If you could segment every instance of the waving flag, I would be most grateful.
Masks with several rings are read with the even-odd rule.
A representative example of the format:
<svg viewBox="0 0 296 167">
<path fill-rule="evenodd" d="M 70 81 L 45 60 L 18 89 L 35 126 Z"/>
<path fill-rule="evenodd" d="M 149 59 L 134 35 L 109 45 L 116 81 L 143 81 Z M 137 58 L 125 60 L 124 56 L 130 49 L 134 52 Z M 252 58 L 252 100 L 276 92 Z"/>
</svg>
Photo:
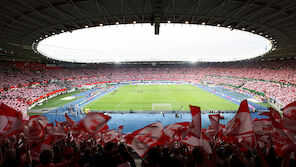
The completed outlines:
<svg viewBox="0 0 296 167">
<path fill-rule="evenodd" d="M 111 117 L 104 114 L 98 113 L 91 113 L 93 112 L 89 113 L 79 122 L 79 129 L 81 129 L 86 132 L 90 134 L 94 134 L 98 132 L 98 131 L 102 129 L 109 120 Z"/>
<path fill-rule="evenodd" d="M 67 114 L 68 113 L 65 113 L 65 117 L 66 121 L 65 121 L 67 126 L 71 126 L 75 125 L 75 121 L 72 120 Z"/>
<path fill-rule="evenodd" d="M 46 127 L 48 123 L 48 119 L 44 116 L 40 115 L 35 115 L 30 117 L 28 123 L 25 127 L 25 134 L 27 135 L 30 142 L 33 142 L 42 140 L 44 138 L 45 128 Z"/>
<path fill-rule="evenodd" d="M 183 122 L 179 123 L 176 123 L 166 126 L 163 131 L 165 136 L 167 137 L 167 140 L 169 144 L 176 141 L 181 141 L 187 134 L 188 129 L 190 125 L 190 122 Z"/>
<path fill-rule="evenodd" d="M 192 120 L 190 128 L 191 128 L 191 132 L 198 138 L 202 137 L 201 136 L 201 112 L 200 107 L 195 106 L 191 106 L 190 104 L 190 108 L 192 116 Z"/>
<path fill-rule="evenodd" d="M 294 102 L 293 102 L 287 105 L 283 110 L 283 126 L 290 131 L 295 133 L 296 131 L 296 101 Z"/>
<path fill-rule="evenodd" d="M 3 137 L 8 137 L 21 132 L 23 131 L 24 127 L 22 119 L 22 114 L 19 112 L 9 107 L 3 103 L 1 103 L 0 106 L 0 138 Z"/>
<path fill-rule="evenodd" d="M 239 109 L 236 114 L 231 121 L 228 122 L 226 126 L 226 134 L 228 138 L 229 141 L 237 145 L 241 150 L 241 151 L 245 151 L 255 147 L 255 139 L 253 127 L 250 114 L 247 100 L 245 100 L 241 102 Z"/>
<path fill-rule="evenodd" d="M 114 130 L 105 131 L 107 132 L 102 132 L 103 140 L 104 143 L 112 142 L 116 142 L 117 140 L 117 134 L 115 130 L 113 129 Z"/>
<path fill-rule="evenodd" d="M 259 135 L 261 136 L 264 135 L 270 135 L 273 131 L 272 121 L 269 119 L 255 119 L 254 121 L 253 119 L 254 133 L 257 135 L 255 136 Z"/>
<path fill-rule="evenodd" d="M 122 125 L 118 127 L 117 132 L 121 135 L 123 129 L 123 125 Z"/>
<path fill-rule="evenodd" d="M 236 114 L 232 119 L 232 120 L 227 123 L 226 128 L 226 134 L 229 136 L 236 136 L 248 134 L 253 134 L 253 128 L 250 114 L 247 100 L 245 100 L 241 102 L 239 109 Z"/>
<path fill-rule="evenodd" d="M 153 147 L 157 145 L 159 145 L 163 143 L 162 139 L 163 135 L 162 129 L 163 131 L 163 126 L 160 121 L 149 125 L 141 129 L 137 130 L 130 134 L 126 136 L 126 143 L 130 146 L 137 152 L 139 156 L 143 157 L 148 150 Z"/>
<path fill-rule="evenodd" d="M 39 157 L 41 152 L 45 150 L 51 149 L 52 147 L 52 143 L 54 139 L 54 137 L 52 136 L 48 136 L 47 138 L 31 149 L 31 155 L 33 160 L 39 161 Z"/>
<path fill-rule="evenodd" d="M 220 114 L 215 114 L 213 115 L 208 115 L 211 123 L 216 134 L 218 134 L 220 129 L 219 121 L 220 119 Z"/>
<path fill-rule="evenodd" d="M 194 147 L 198 146 L 203 148 L 204 150 L 207 154 L 211 154 L 212 153 L 212 149 L 209 143 L 209 141 L 205 136 L 204 138 L 205 134 L 204 136 L 203 134 L 201 138 L 197 138 L 195 135 L 190 132 L 189 132 L 185 138 L 184 139 L 183 138 L 181 142 L 186 145 Z"/>
</svg>

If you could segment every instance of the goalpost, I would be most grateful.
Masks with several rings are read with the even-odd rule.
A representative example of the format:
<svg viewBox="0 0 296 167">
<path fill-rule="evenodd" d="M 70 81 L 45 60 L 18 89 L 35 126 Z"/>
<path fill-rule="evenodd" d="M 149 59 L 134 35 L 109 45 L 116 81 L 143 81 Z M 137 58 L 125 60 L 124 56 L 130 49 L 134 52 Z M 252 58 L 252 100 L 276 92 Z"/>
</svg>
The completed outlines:
<svg viewBox="0 0 296 167">
<path fill-rule="evenodd" d="M 152 103 L 152 111 L 171 111 L 171 104 L 169 103 Z"/>
</svg>

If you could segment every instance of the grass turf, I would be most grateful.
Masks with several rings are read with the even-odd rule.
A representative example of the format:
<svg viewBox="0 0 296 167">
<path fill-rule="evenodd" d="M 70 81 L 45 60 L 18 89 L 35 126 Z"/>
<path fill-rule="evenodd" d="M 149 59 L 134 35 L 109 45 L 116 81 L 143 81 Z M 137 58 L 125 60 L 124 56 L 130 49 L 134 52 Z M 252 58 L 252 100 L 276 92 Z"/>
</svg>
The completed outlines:
<svg viewBox="0 0 296 167">
<path fill-rule="evenodd" d="M 152 103 L 171 103 L 171 110 L 180 111 L 189 110 L 189 104 L 194 105 L 200 106 L 202 110 L 238 110 L 238 105 L 215 95 L 197 87 L 192 85 L 127 85 L 121 87 L 117 90 L 113 91 L 106 95 L 89 104 L 84 107 L 85 109 L 96 110 L 104 110 L 108 111 L 117 110 L 122 110 L 147 111 L 152 111 Z"/>
<path fill-rule="evenodd" d="M 74 92 L 63 94 L 52 98 L 47 101 L 47 103 L 44 102 L 43 105 L 39 106 L 36 106 L 31 109 L 31 110 L 35 110 L 49 108 L 55 108 L 66 104 L 76 100 L 82 97 L 77 97 L 70 100 L 60 100 L 63 98 L 67 97 L 72 96 L 81 92 L 82 91 L 74 91 Z"/>
</svg>

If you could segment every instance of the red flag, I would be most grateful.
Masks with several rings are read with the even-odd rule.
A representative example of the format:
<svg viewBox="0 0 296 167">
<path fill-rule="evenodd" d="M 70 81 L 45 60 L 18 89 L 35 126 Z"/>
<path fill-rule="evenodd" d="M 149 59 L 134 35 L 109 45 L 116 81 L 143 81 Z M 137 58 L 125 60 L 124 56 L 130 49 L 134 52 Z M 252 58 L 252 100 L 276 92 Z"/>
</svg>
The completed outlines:
<svg viewBox="0 0 296 167">
<path fill-rule="evenodd" d="M 172 143 L 176 141 L 181 141 L 187 134 L 188 129 L 190 125 L 190 122 L 183 122 L 179 123 L 176 123 L 166 126 L 163 131 L 165 136 L 167 137 L 168 144 Z"/>
<path fill-rule="evenodd" d="M 1 103 L 0 106 L 0 138 L 3 137 L 8 137 L 21 132 L 23 131 L 24 127 L 22 119 L 22 114 L 19 112 L 8 106 L 3 103 Z"/>
<path fill-rule="evenodd" d="M 247 134 L 252 134 L 253 132 L 253 128 L 250 114 L 247 100 L 245 100 L 241 102 L 239 109 L 235 116 L 232 119 L 232 120 L 227 123 L 226 128 L 226 134 L 231 136 L 235 136 Z"/>
<path fill-rule="evenodd" d="M 193 135 L 190 131 L 187 135 L 182 141 L 183 144 L 195 147 L 198 146 L 203 148 L 207 154 L 211 154 L 212 152 L 211 145 L 210 147 L 209 140 L 204 137 L 205 136 L 204 134 L 201 138 L 197 138 L 194 134 Z"/>
<path fill-rule="evenodd" d="M 67 126 L 73 126 L 75 123 L 76 122 L 72 120 L 67 114 L 68 113 L 65 113 L 65 117 Z"/>
<path fill-rule="evenodd" d="M 107 124 L 106 124 L 98 131 L 100 132 L 107 131 L 109 128 Z"/>
<path fill-rule="evenodd" d="M 88 133 L 93 134 L 97 133 L 100 129 L 104 127 L 107 122 L 108 122 L 111 117 L 107 115 L 104 114 L 91 112 L 92 113 L 88 113 L 79 123 L 79 128 L 83 130 Z"/>
<path fill-rule="evenodd" d="M 273 132 L 271 136 L 272 140 L 272 145 L 277 155 L 282 156 L 290 149 L 295 147 L 295 144 L 293 144 L 293 141 L 296 142 L 295 135 L 294 137 L 293 133 L 287 130 L 284 125 L 285 125 L 284 120 L 276 110 L 272 108 L 269 108 L 271 115 L 270 113 L 270 118 L 272 122 L 273 128 L 274 128 Z"/>
<path fill-rule="evenodd" d="M 103 142 L 105 143 L 112 142 L 116 142 L 117 140 L 117 134 L 115 130 L 113 129 L 114 130 L 105 131 L 107 132 L 102 132 L 103 138 Z"/>
<path fill-rule="evenodd" d="M 163 143 L 162 139 L 163 135 L 162 129 L 163 131 L 163 126 L 160 121 L 149 125 L 141 129 L 137 130 L 130 134 L 126 136 L 126 143 L 132 147 L 142 158 L 148 150 L 153 147 L 157 145 L 159 145 Z"/>
<path fill-rule="evenodd" d="M 269 112 L 263 112 L 258 114 L 260 115 L 264 115 L 274 119 L 275 121 L 279 122 L 283 119 L 282 118 L 278 111 L 270 107 L 269 110 Z"/>
<path fill-rule="evenodd" d="M 55 127 L 53 123 L 49 123 L 45 128 L 45 131 L 46 135 L 59 136 L 65 137 L 66 135 L 65 131 L 60 129 L 57 127 Z"/>
<path fill-rule="evenodd" d="M 35 116 L 31 116 L 28 122 L 28 123 L 25 127 L 25 134 L 27 135 L 30 142 L 38 141 L 43 139 L 44 135 L 44 130 L 48 123 L 48 119 L 44 116 L 40 115 L 33 115 Z"/>
<path fill-rule="evenodd" d="M 118 127 L 117 131 L 117 135 L 118 141 L 120 141 L 121 143 L 122 139 L 122 135 L 123 125 L 122 125 Z"/>
<path fill-rule="evenodd" d="M 52 145 L 52 141 L 54 140 L 53 136 L 48 136 L 45 140 L 41 142 L 37 145 L 31 149 L 31 155 L 33 160 L 39 161 L 39 156 L 42 151 L 49 149 L 51 149 Z"/>
<path fill-rule="evenodd" d="M 215 114 L 213 115 L 208 115 L 211 123 L 216 134 L 218 134 L 220 130 L 219 119 L 220 121 L 220 114 Z"/>
<path fill-rule="evenodd" d="M 254 132 L 257 135 L 255 136 L 260 135 L 270 135 L 273 131 L 272 121 L 269 119 L 256 119 L 258 120 L 253 120 Z"/>
<path fill-rule="evenodd" d="M 295 132 L 296 132 L 296 101 L 294 102 L 293 102 L 287 105 L 283 110 L 283 126 L 290 131 Z"/>
<path fill-rule="evenodd" d="M 253 127 L 250 114 L 247 100 L 245 100 L 241 102 L 241 103 L 238 111 L 231 121 L 228 122 L 226 126 L 226 134 L 229 140 L 235 144 L 243 151 L 245 151 L 251 148 L 255 148 L 255 139 Z"/>
<path fill-rule="evenodd" d="M 120 135 L 121 134 L 123 129 L 123 125 L 122 125 L 118 127 L 117 131 Z"/>
<path fill-rule="evenodd" d="M 195 106 L 191 106 L 190 104 L 190 108 L 192 116 L 192 120 L 190 128 L 191 128 L 191 132 L 198 138 L 200 138 L 201 134 L 201 114 L 200 107 Z"/>
</svg>

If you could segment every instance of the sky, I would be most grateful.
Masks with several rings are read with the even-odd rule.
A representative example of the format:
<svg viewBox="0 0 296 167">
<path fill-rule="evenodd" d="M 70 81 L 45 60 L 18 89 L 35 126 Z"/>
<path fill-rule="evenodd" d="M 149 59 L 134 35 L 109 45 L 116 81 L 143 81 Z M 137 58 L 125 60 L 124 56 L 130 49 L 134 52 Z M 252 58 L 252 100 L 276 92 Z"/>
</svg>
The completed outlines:
<svg viewBox="0 0 296 167">
<path fill-rule="evenodd" d="M 262 55 L 270 50 L 272 46 L 269 40 L 261 36 L 249 32 L 238 30 L 231 30 L 228 28 L 202 25 L 180 24 L 160 24 L 160 35 L 154 35 L 154 27 L 149 24 L 140 24 L 135 24 L 115 25 L 109 26 L 95 27 L 76 30 L 71 33 L 67 32 L 49 37 L 38 43 L 37 50 L 43 55 L 53 59 L 70 62 L 92 63 L 109 62 L 116 62 L 165 61 L 182 61 L 197 62 L 201 61 L 210 62 L 215 62 L 234 61 L 254 58 Z"/>
</svg>

